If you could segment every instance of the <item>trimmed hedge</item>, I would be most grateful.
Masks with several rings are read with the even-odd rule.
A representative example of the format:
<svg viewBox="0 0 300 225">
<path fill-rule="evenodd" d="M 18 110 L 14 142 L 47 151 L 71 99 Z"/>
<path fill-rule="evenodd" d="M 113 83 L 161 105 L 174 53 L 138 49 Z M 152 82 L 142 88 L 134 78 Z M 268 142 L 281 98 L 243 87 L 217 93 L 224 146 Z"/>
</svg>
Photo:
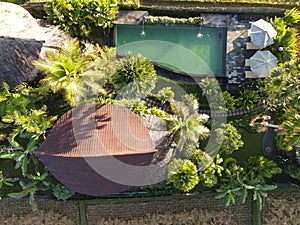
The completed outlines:
<svg viewBox="0 0 300 225">
<path fill-rule="evenodd" d="M 145 18 L 144 16 L 145 22 L 146 23 L 151 24 L 155 24 L 159 23 L 164 24 L 168 23 L 171 24 L 200 24 L 203 20 L 203 18 L 201 17 L 191 17 L 186 19 L 184 18 L 176 18 L 165 16 L 146 16 Z"/>
</svg>

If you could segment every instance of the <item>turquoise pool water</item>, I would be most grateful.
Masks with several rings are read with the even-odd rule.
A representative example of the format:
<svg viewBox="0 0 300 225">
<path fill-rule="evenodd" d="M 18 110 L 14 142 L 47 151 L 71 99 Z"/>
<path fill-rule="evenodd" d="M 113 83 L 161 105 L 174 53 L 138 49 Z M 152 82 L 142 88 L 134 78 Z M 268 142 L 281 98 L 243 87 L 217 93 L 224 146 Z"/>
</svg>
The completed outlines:
<svg viewBox="0 0 300 225">
<path fill-rule="evenodd" d="M 174 25 L 117 25 L 115 32 L 115 43 L 118 55 L 124 55 L 129 51 L 135 54 L 140 53 L 154 62 L 175 71 L 182 72 L 198 76 L 208 75 L 225 76 L 226 45 L 227 37 L 227 28 L 218 28 L 191 26 Z"/>
</svg>

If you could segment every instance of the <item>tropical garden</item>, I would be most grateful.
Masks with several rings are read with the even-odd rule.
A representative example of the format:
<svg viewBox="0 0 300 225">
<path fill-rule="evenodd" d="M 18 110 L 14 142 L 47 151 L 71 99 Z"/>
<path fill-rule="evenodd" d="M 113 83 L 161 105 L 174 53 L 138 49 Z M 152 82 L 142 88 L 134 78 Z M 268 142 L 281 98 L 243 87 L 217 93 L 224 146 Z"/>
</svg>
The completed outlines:
<svg viewBox="0 0 300 225">
<path fill-rule="evenodd" d="M 159 117 L 166 123 L 169 132 L 168 140 L 177 147 L 168 165 L 166 182 L 160 187 L 137 187 L 146 191 L 145 195 L 152 196 L 180 193 L 198 193 L 209 191 L 215 193 L 215 198 L 219 199 L 224 198 L 226 207 L 239 201 L 243 203 L 250 197 L 257 203 L 260 210 L 268 192 L 277 189 L 277 182 L 281 177 L 299 185 L 300 175 L 299 158 L 294 157 L 300 154 L 300 120 L 299 89 L 300 83 L 299 32 L 300 12 L 295 8 L 288 10 L 280 17 L 274 17 L 269 19 L 277 32 L 275 43 L 270 49 L 279 59 L 279 64 L 270 77 L 240 85 L 238 96 L 232 95 L 214 79 L 203 79 L 198 85 L 189 85 L 158 76 L 151 61 L 142 56 L 129 53 L 123 57 L 117 57 L 114 48 L 95 43 L 91 37 L 92 29 L 99 26 L 105 39 L 118 13 L 118 2 L 105 0 L 98 1 L 94 0 L 53 0 L 45 5 L 48 20 L 57 25 L 69 33 L 72 39 L 65 42 L 59 51 L 48 51 L 46 59 L 34 61 L 35 66 L 42 72 L 36 80 L 24 83 L 12 88 L 3 82 L 0 94 L 0 197 L 20 198 L 28 196 L 33 209 L 37 209 L 35 198 L 40 195 L 51 195 L 60 200 L 66 200 L 70 198 L 85 198 L 70 190 L 53 177 L 34 154 L 57 119 L 64 113 L 73 107 L 89 103 L 114 104 L 125 107 L 137 114 L 149 114 Z M 260 110 L 245 115 L 229 117 L 227 121 L 215 121 L 208 115 L 201 113 L 201 109 L 207 109 L 209 104 L 210 110 L 224 112 L 240 108 L 252 109 L 257 103 L 263 106 Z M 275 139 L 278 150 L 278 154 L 267 157 L 263 156 L 260 148 L 261 132 L 275 128 Z M 185 90 L 184 94 L 175 92 L 178 86 Z M 156 102 L 158 107 L 147 103 L 149 99 Z M 125 1 L 121 4 L 138 4 Z M 283 47 L 284 51 L 278 51 L 279 46 Z M 271 5 L 275 2 L 264 1 Z M 286 1 L 276 1 L 280 4 Z"/>
</svg>

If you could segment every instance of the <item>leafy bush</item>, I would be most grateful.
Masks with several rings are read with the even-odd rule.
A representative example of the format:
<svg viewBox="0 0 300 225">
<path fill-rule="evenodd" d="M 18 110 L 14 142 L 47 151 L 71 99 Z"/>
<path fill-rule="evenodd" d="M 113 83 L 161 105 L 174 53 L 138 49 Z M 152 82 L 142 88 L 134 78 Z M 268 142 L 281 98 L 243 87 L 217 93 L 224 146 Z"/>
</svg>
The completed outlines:
<svg viewBox="0 0 300 225">
<path fill-rule="evenodd" d="M 254 104 L 259 102 L 260 98 L 258 94 L 255 90 L 249 89 L 244 89 L 239 92 L 239 96 L 237 100 L 237 103 L 238 107 L 250 109 L 254 107 Z"/>
<path fill-rule="evenodd" d="M 203 97 L 206 97 L 209 104 L 210 109 L 213 110 L 227 110 L 226 103 L 224 97 L 227 98 L 228 102 L 233 100 L 227 95 L 230 93 L 226 94 L 225 92 L 224 96 L 217 80 L 213 78 L 204 78 L 206 79 L 202 79 L 199 83 L 200 88 L 201 87 Z"/>
<path fill-rule="evenodd" d="M 53 195 L 59 200 L 61 200 L 65 201 L 70 198 L 74 195 L 74 192 L 64 186 L 60 184 L 57 184 L 52 190 Z"/>
<path fill-rule="evenodd" d="M 299 43 L 298 38 L 299 40 L 299 35 L 297 31 L 293 26 L 294 25 L 300 21 L 300 15 L 299 11 L 295 8 L 294 9 L 288 10 L 285 11 L 284 17 L 274 17 L 276 18 L 270 20 L 271 23 L 277 32 L 277 34 L 275 38 L 274 39 L 274 44 L 269 47 L 270 50 L 275 54 L 278 59 L 280 63 L 284 63 L 296 59 L 298 54 L 297 52 L 300 44 Z M 281 50 L 279 49 L 282 48 Z"/>
<path fill-rule="evenodd" d="M 47 18 L 55 24 L 59 25 L 65 30 L 73 37 L 76 37 L 83 40 L 90 40 L 89 36 L 93 28 L 100 27 L 104 29 L 112 27 L 118 11 L 116 0 L 53 0 L 45 5 L 45 9 L 47 14 Z"/>
<path fill-rule="evenodd" d="M 289 27 L 291 27 L 300 22 L 300 13 L 298 9 L 297 8 L 293 8 L 289 10 L 287 10 L 284 12 L 284 16 L 283 18 L 285 22 L 285 24 Z"/>
<path fill-rule="evenodd" d="M 142 100 L 136 99 L 120 99 L 122 100 L 117 100 L 113 103 L 116 105 L 118 105 L 127 108 L 131 111 L 137 114 L 141 114 L 146 113 L 146 112 L 148 108 L 146 104 Z"/>
<path fill-rule="evenodd" d="M 287 170 L 288 174 L 293 178 L 299 180 L 300 180 L 300 166 L 295 164 L 290 164 L 289 166 L 288 164 Z"/>
<path fill-rule="evenodd" d="M 25 84 L 21 84 L 12 90 L 8 90 L 8 85 L 6 84 L 3 91 L 0 94 L 0 110 L 1 124 L 7 129 L 5 135 L 11 147 L 0 152 L 0 159 L 14 160 L 15 170 L 19 171 L 20 173 L 19 177 L 12 179 L 8 177 L 3 180 L 4 184 L 11 186 L 12 183 L 16 192 L 14 192 L 7 195 L 14 198 L 20 198 L 29 195 L 29 201 L 35 210 L 37 207 L 34 196 L 37 191 L 49 189 L 49 182 L 46 180 L 49 175 L 45 167 L 41 166 L 39 161 L 34 154 L 40 143 L 45 139 L 45 135 L 47 131 L 53 124 L 56 119 L 56 116 L 48 116 L 46 106 L 36 106 L 36 104 L 40 98 L 36 89 L 29 87 Z M 17 184 L 11 180 L 18 181 Z"/>
<path fill-rule="evenodd" d="M 261 156 L 257 157 L 250 157 L 248 161 L 248 167 L 250 168 L 250 172 L 255 174 L 256 178 L 262 180 L 260 181 L 264 181 L 266 179 L 270 179 L 274 176 L 273 175 L 279 174 L 282 172 L 281 170 L 274 161 L 266 159 L 265 157 Z"/>
<path fill-rule="evenodd" d="M 121 98 L 123 97 L 130 98 L 140 98 L 145 97 L 150 94 L 155 87 L 157 76 L 154 66 L 150 61 L 139 54 L 135 55 L 129 53 L 117 62 L 116 71 L 112 78 L 112 82 Z"/>
<path fill-rule="evenodd" d="M 187 192 L 191 190 L 198 184 L 199 180 L 196 167 L 190 160 L 174 159 L 173 160 L 169 165 L 168 168 L 168 173 L 167 182 L 168 184 L 173 183 L 174 186 L 178 189 L 182 191 Z"/>
<path fill-rule="evenodd" d="M 217 136 L 216 140 L 221 147 L 219 154 L 220 153 L 221 155 L 222 153 L 231 154 L 235 151 L 239 150 L 238 149 L 244 145 L 244 143 L 241 139 L 241 135 L 240 134 L 234 126 L 230 123 L 225 124 L 223 123 L 220 128 L 216 129 L 216 132 Z M 219 143 L 221 141 L 222 139 L 222 143 Z"/>
<path fill-rule="evenodd" d="M 300 135 L 299 128 L 300 128 L 299 119 L 299 102 L 300 68 L 300 60 L 285 63 L 279 67 L 273 72 L 272 76 L 264 80 L 264 88 L 267 95 L 266 106 L 273 111 L 276 115 L 276 121 L 280 128 L 276 130 L 278 134 L 276 138 L 279 149 L 292 150 L 294 146 L 300 149 L 299 139 Z"/>
<path fill-rule="evenodd" d="M 225 111 L 226 110 L 232 110 L 236 109 L 236 100 L 229 92 L 225 91 L 221 94 L 223 94 L 223 97 L 226 107 Z"/>
<path fill-rule="evenodd" d="M 300 152 L 300 114 L 296 111 L 298 110 L 287 110 L 285 116 L 284 120 L 281 124 L 278 129 L 274 130 L 277 132 L 276 138 L 276 143 L 278 147 L 280 150 L 291 151 L 295 148 L 298 155 Z"/>
<path fill-rule="evenodd" d="M 172 87 L 166 87 L 162 89 L 156 94 L 155 98 L 156 97 L 159 101 L 160 100 L 161 103 L 164 104 L 167 102 L 169 102 L 173 99 L 175 95 L 171 88 Z"/>
<path fill-rule="evenodd" d="M 276 174 L 281 173 L 281 169 L 277 167 L 276 163 L 270 160 L 265 159 L 262 155 L 259 157 L 253 157 L 249 159 L 247 164 L 244 168 L 237 164 L 237 160 L 233 158 L 227 158 L 224 162 L 223 166 L 225 169 L 221 176 L 219 180 L 219 187 L 215 190 L 219 193 L 214 197 L 218 199 L 221 198 L 226 198 L 225 205 L 228 206 L 231 204 L 235 204 L 236 201 L 235 196 L 241 196 L 241 202 L 244 204 L 249 193 L 251 193 L 253 200 L 257 202 L 260 210 L 262 209 L 262 205 L 263 199 L 268 196 L 267 192 L 275 189 L 278 187 L 275 185 L 269 185 L 266 181 Z"/>
<path fill-rule="evenodd" d="M 222 167 L 223 157 L 222 159 L 218 153 L 215 159 L 213 163 L 212 161 L 211 164 L 203 171 L 201 171 L 199 177 L 202 185 L 203 185 L 206 187 L 213 187 L 217 185 L 218 183 L 218 178 L 222 176 L 222 172 L 224 169 L 223 165 Z"/>
<path fill-rule="evenodd" d="M 204 159 L 205 155 L 205 152 L 201 151 L 203 150 L 197 149 L 192 153 L 192 154 L 190 158 L 191 161 L 196 164 L 200 164 Z"/>
</svg>

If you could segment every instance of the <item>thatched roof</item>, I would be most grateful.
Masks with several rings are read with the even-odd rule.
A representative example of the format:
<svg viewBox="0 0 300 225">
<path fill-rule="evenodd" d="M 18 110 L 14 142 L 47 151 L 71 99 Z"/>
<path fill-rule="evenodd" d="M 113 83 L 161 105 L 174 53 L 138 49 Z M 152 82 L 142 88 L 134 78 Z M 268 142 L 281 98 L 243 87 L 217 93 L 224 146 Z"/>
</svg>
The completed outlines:
<svg viewBox="0 0 300 225">
<path fill-rule="evenodd" d="M 42 21 L 34 19 L 29 12 L 20 6 L 10 3 L 4 2 L 0 2 L 0 71 L 0 81 L 6 81 L 10 87 L 14 87 L 24 81 L 34 79 L 37 71 L 32 64 L 32 61 L 45 56 L 45 50 L 49 48 L 53 49 L 61 46 L 62 43 L 69 37 L 66 33 L 62 31 L 56 26 L 52 26 L 42 23 Z"/>
<path fill-rule="evenodd" d="M 34 73 L 34 67 L 31 62 L 38 59 L 42 46 L 42 42 L 37 41 L 33 40 L 26 40 L 10 38 L 0 38 L 0 50 L 1 48 L 0 55 L 0 82 L 5 81 L 9 84 L 10 87 L 14 87 L 19 84 L 26 80 L 30 80 L 30 78 L 34 76 L 33 71 Z"/>
<path fill-rule="evenodd" d="M 105 165 L 111 157 L 112 157 L 126 164 L 138 166 L 149 165 L 155 152 L 154 148 L 148 131 L 139 117 L 127 109 L 118 106 L 110 105 L 105 105 L 89 104 L 69 111 L 60 118 L 50 132 L 46 139 L 35 153 L 38 157 L 48 168 L 55 177 L 66 186 L 72 190 L 84 194 L 97 196 L 102 195 L 106 195 L 126 190 L 129 186 L 107 179 L 101 175 L 95 166 L 100 165 Z M 106 165 L 105 170 L 117 170 L 114 165 Z M 116 171 L 121 174 L 123 171 Z"/>
</svg>

